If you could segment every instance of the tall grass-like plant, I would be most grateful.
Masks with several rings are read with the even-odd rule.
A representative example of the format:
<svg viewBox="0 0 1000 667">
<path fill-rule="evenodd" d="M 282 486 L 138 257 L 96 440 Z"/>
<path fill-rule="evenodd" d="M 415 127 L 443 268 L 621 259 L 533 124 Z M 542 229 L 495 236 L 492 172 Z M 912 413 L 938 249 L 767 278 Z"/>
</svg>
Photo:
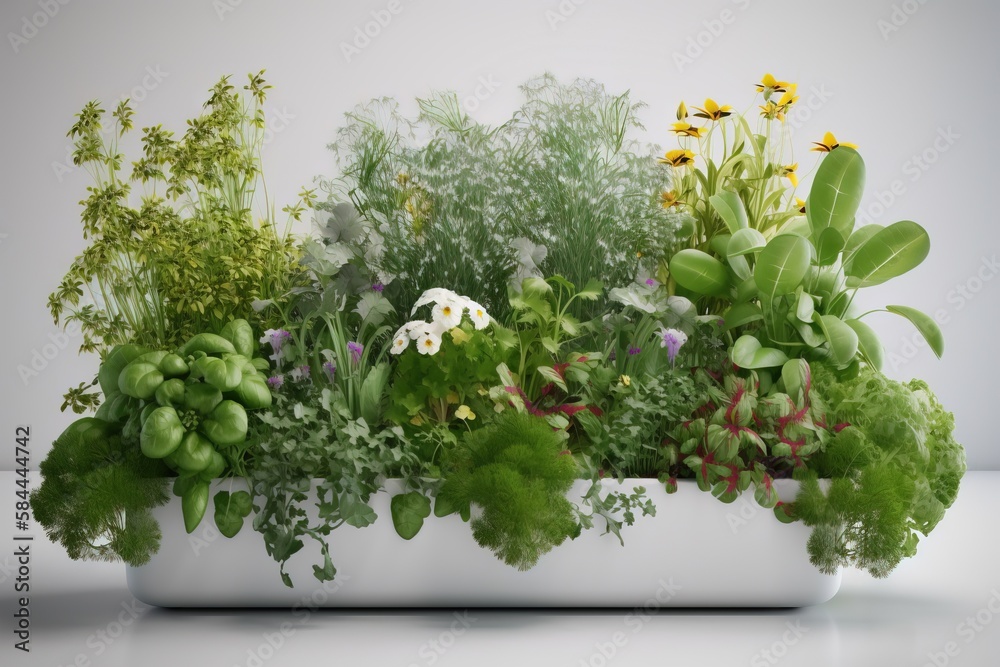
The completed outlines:
<svg viewBox="0 0 1000 667">
<path fill-rule="evenodd" d="M 683 215 L 660 206 L 660 194 L 669 186 L 669 169 L 655 163 L 629 135 L 641 126 L 636 115 L 641 106 L 630 101 L 628 94 L 613 96 L 591 80 L 562 84 L 548 74 L 522 86 L 526 101 L 507 122 L 495 128 L 478 123 L 465 112 L 454 94 L 439 94 L 419 102 L 420 114 L 414 121 L 404 119 L 393 101 L 376 100 L 348 114 L 348 122 L 332 145 L 342 176 L 322 184 L 334 201 L 351 201 L 365 219 L 380 251 L 370 259 L 388 282 L 387 294 L 404 313 L 424 290 L 443 284 L 480 302 L 502 320 L 510 312 L 506 288 L 529 275 L 562 275 L 578 285 L 595 279 L 610 287 L 628 284 L 646 260 L 653 266 L 673 240 Z M 604 302 L 586 305 L 587 314 L 596 314 Z"/>
</svg>

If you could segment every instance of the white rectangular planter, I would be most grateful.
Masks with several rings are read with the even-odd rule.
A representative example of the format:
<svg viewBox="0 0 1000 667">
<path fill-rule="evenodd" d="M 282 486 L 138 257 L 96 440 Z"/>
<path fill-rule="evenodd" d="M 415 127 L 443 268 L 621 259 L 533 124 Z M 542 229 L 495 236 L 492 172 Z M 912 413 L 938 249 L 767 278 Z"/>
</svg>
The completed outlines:
<svg viewBox="0 0 1000 667">
<path fill-rule="evenodd" d="M 545 554 L 533 569 L 522 572 L 508 566 L 474 542 L 470 527 L 457 516 L 428 518 L 419 534 L 407 543 L 394 532 L 388 502 L 401 488 L 392 479 L 372 500 L 380 520 L 363 530 L 343 525 L 329 537 L 337 579 L 322 585 L 312 575 L 312 564 L 319 563 L 318 552 L 309 542 L 287 565 L 295 587 L 283 586 L 276 564 L 266 553 L 262 538 L 248 522 L 233 540 L 217 534 L 210 512 L 192 536 L 185 533 L 178 497 L 153 512 L 163 531 L 162 547 L 145 566 L 127 568 L 127 584 L 136 599 L 160 607 L 632 607 L 652 604 L 676 607 L 796 607 L 822 603 L 836 595 L 842 577 L 821 574 L 808 560 L 806 545 L 810 530 L 800 523 L 783 524 L 746 494 L 730 506 L 703 492 L 690 480 L 680 480 L 678 492 L 669 496 L 656 480 L 625 480 L 623 490 L 642 484 L 657 507 L 656 517 L 638 517 L 634 526 L 623 529 L 624 547 L 612 535 L 602 535 L 603 521 L 597 518 L 595 528 Z M 797 482 L 777 480 L 778 493 L 786 500 L 794 498 Z M 241 482 L 219 481 L 213 491 L 240 488 Z M 569 497 L 580 498 L 590 482 L 577 482 Z"/>
</svg>

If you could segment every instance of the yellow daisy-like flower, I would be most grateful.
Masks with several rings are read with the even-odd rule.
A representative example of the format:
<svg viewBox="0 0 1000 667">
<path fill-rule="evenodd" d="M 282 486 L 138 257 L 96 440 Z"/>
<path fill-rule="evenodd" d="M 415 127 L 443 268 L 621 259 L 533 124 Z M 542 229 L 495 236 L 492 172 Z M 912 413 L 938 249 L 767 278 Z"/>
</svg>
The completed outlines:
<svg viewBox="0 0 1000 667">
<path fill-rule="evenodd" d="M 797 86 L 794 84 L 790 84 L 778 102 L 778 106 L 784 108 L 787 112 L 787 109 L 798 101 L 799 97 L 796 93 Z"/>
<path fill-rule="evenodd" d="M 476 419 L 476 415 L 468 406 L 463 404 L 457 408 L 455 413 L 455 417 L 459 419 L 471 421 Z"/>
<path fill-rule="evenodd" d="M 681 167 L 689 165 L 693 163 L 695 156 L 692 151 L 685 149 L 675 149 L 667 152 L 663 158 L 658 158 L 658 162 L 662 164 L 668 164 L 673 167 Z"/>
<path fill-rule="evenodd" d="M 762 78 L 761 82 L 757 83 L 756 86 L 757 91 L 765 94 L 765 98 L 769 96 L 771 92 L 776 92 L 781 93 L 785 92 L 790 84 L 787 82 L 776 80 L 772 74 L 766 73 Z"/>
<path fill-rule="evenodd" d="M 798 165 L 799 164 L 796 163 L 783 166 L 781 175 L 789 179 L 793 187 L 797 187 L 799 182 L 798 177 L 796 173 Z"/>
<path fill-rule="evenodd" d="M 809 150 L 820 152 L 829 152 L 841 146 L 845 146 L 850 148 L 857 149 L 857 145 L 852 143 L 844 142 L 838 142 L 833 133 L 827 132 L 821 142 L 811 142 L 816 146 Z"/>
<path fill-rule="evenodd" d="M 796 198 L 795 201 L 800 213 L 805 215 L 806 211 L 806 203 L 803 199 Z"/>
<path fill-rule="evenodd" d="M 784 121 L 784 114 L 782 108 L 777 105 L 774 101 L 769 101 L 764 105 L 760 105 L 761 112 L 760 115 L 769 119 L 770 120 L 775 120 Z"/>
<path fill-rule="evenodd" d="M 678 201 L 678 196 L 676 191 L 672 190 L 670 191 L 665 191 L 661 192 L 660 196 L 662 207 L 666 209 L 676 206 L 683 202 Z"/>
<path fill-rule="evenodd" d="M 631 380 L 630 376 L 624 374 L 620 376 L 619 380 L 622 386 L 626 387 L 630 387 Z"/>
<path fill-rule="evenodd" d="M 677 109 L 676 113 L 676 117 L 678 121 L 682 121 L 688 117 L 688 111 L 685 102 L 681 101 Z"/>
<path fill-rule="evenodd" d="M 732 111 L 732 107 L 728 105 L 719 106 L 712 98 L 707 98 L 704 103 L 704 107 L 695 107 L 699 113 L 693 114 L 697 117 L 705 118 L 709 120 L 718 121 L 727 116 L 731 115 Z"/>
<path fill-rule="evenodd" d="M 696 138 L 700 138 L 707 130 L 704 128 L 699 128 L 685 122 L 678 122 L 673 124 L 671 131 L 680 136 L 688 136 Z"/>
</svg>

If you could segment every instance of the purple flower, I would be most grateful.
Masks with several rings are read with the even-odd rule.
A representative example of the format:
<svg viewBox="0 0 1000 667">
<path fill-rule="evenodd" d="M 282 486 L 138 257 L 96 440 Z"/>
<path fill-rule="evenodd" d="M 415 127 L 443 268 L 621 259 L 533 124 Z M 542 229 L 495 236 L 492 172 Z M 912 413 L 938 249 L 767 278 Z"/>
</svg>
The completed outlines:
<svg viewBox="0 0 1000 667">
<path fill-rule="evenodd" d="M 360 362 L 362 355 L 364 349 L 362 345 L 356 342 L 352 341 L 348 342 L 347 346 L 353 362 L 356 364 Z"/>
<path fill-rule="evenodd" d="M 384 289 L 385 285 L 380 282 L 377 282 L 372 285 L 372 290 L 378 293 L 382 293 Z"/>
<path fill-rule="evenodd" d="M 660 328 L 659 333 L 662 339 L 661 346 L 667 348 L 668 359 L 672 366 L 680 349 L 687 341 L 687 335 L 682 331 L 675 329 Z"/>
<path fill-rule="evenodd" d="M 628 349 L 628 355 L 630 356 L 634 356 L 640 353 L 642 348 L 631 346 Z"/>
<path fill-rule="evenodd" d="M 282 386 L 284 382 L 284 379 L 282 375 L 276 375 L 278 376 L 269 377 L 267 380 L 267 384 L 272 388 L 278 388 Z"/>
<path fill-rule="evenodd" d="M 655 287 L 658 285 L 657 281 L 651 278 L 647 278 L 645 281 L 645 284 L 650 287 Z"/>
<path fill-rule="evenodd" d="M 323 368 L 329 377 L 330 381 L 334 381 L 336 374 L 336 366 L 332 361 L 328 361 L 323 364 Z"/>
<path fill-rule="evenodd" d="M 297 382 L 310 380 L 311 372 L 310 366 L 307 364 L 295 368 L 291 372 L 292 380 Z"/>
<path fill-rule="evenodd" d="M 268 329 L 258 341 L 262 344 L 270 344 L 273 353 L 269 358 L 277 364 L 280 364 L 284 356 L 282 349 L 285 343 L 291 339 L 291 333 L 285 330 L 277 329 Z"/>
</svg>

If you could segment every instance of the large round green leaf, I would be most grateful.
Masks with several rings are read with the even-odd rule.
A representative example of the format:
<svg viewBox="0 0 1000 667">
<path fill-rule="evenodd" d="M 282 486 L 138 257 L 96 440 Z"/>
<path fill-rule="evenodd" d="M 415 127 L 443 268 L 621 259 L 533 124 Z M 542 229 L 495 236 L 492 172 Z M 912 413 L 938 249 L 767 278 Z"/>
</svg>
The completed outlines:
<svg viewBox="0 0 1000 667">
<path fill-rule="evenodd" d="M 876 233 L 885 228 L 881 225 L 873 224 L 869 224 L 857 228 L 851 235 L 844 246 L 842 253 L 842 263 L 845 268 L 850 264 L 853 259 L 854 255 L 861 246 Z"/>
<path fill-rule="evenodd" d="M 855 150 L 845 146 L 839 146 L 824 157 L 815 175 L 806 204 L 806 213 L 813 239 L 818 242 L 820 234 L 826 229 L 831 227 L 837 230 L 844 239 L 849 238 L 853 229 L 855 218 L 863 194 L 865 178 L 865 165 L 860 155 Z"/>
<path fill-rule="evenodd" d="M 943 355 L 944 347 L 943 333 L 937 323 L 931 317 L 920 311 L 911 307 L 895 305 L 891 305 L 886 307 L 888 311 L 906 318 L 915 326 L 928 343 L 935 355 L 939 358 Z"/>
<path fill-rule="evenodd" d="M 845 367 L 854 359 L 857 354 L 859 346 L 859 341 L 857 333 L 841 319 L 832 315 L 821 315 L 815 312 L 814 320 L 820 327 L 830 346 L 831 355 L 835 363 L 840 367 Z"/>
<path fill-rule="evenodd" d="M 745 369 L 771 368 L 783 365 L 788 359 L 784 353 L 774 348 L 764 348 L 756 337 L 749 335 L 742 335 L 735 343 L 730 351 L 731 361 L 736 365 Z"/>
<path fill-rule="evenodd" d="M 796 235 L 780 235 L 773 238 L 759 254 L 754 270 L 754 279 L 761 295 L 769 299 L 794 292 L 806 276 L 810 265 L 810 244 L 807 239 Z"/>
<path fill-rule="evenodd" d="M 930 240 L 926 231 L 917 223 L 905 220 L 893 224 L 875 233 L 856 250 L 849 265 L 845 269 L 848 287 L 853 288 L 867 287 L 880 284 L 905 273 L 919 265 L 928 255 L 930 248 Z"/>
<path fill-rule="evenodd" d="M 694 249 L 684 249 L 674 255 L 670 262 L 670 273 L 678 284 L 687 289 L 702 295 L 722 295 L 729 286 L 729 277 L 725 267 L 720 261 L 704 252 Z"/>
<path fill-rule="evenodd" d="M 766 239 L 761 232 L 752 228 L 746 228 L 738 231 L 732 235 L 727 248 L 727 255 L 730 260 L 734 257 L 753 253 L 758 251 L 765 247 L 767 243 Z"/>
<path fill-rule="evenodd" d="M 884 362 L 884 348 L 877 334 L 873 329 L 863 322 L 857 319 L 845 320 L 845 323 L 853 329 L 858 336 L 860 352 L 875 370 L 881 370 Z"/>
</svg>

